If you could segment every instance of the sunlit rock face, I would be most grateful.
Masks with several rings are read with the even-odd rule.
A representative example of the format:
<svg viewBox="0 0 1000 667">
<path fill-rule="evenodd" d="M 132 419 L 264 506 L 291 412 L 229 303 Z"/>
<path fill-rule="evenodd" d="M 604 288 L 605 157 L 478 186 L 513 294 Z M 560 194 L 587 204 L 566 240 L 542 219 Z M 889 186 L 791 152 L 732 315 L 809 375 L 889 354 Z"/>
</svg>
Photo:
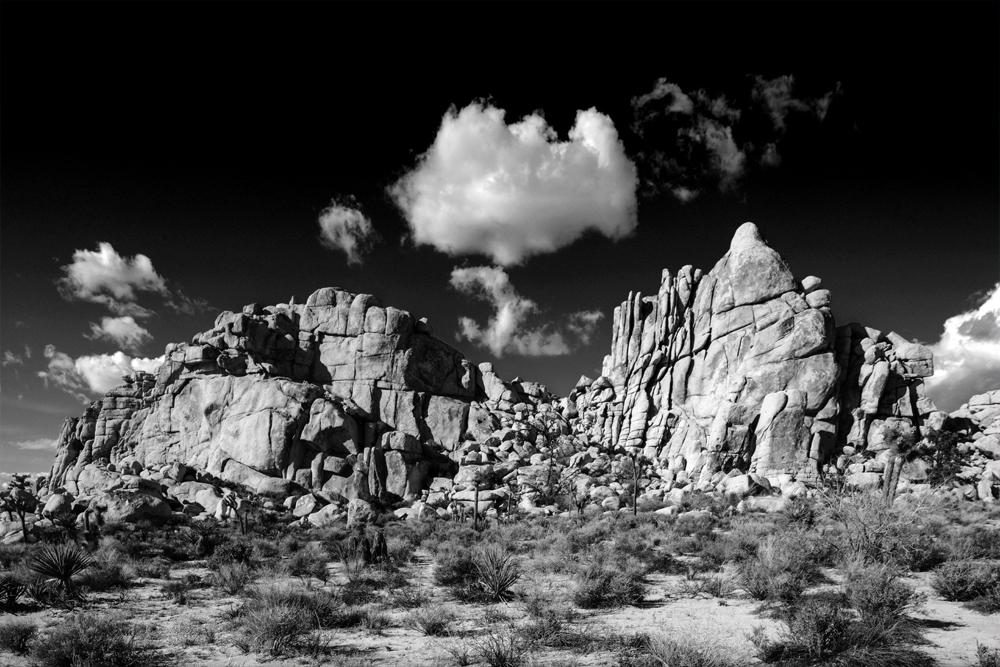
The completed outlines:
<svg viewBox="0 0 1000 667">
<path fill-rule="evenodd" d="M 169 345 L 157 376 L 135 373 L 78 419 L 66 420 L 52 474 L 53 488 L 74 482 L 90 462 L 132 457 L 148 470 L 178 462 L 258 490 L 281 492 L 310 489 L 365 496 L 371 490 L 362 482 L 372 457 L 364 452 L 381 444 L 383 433 L 396 432 L 410 436 L 417 445 L 390 457 L 394 476 L 408 479 L 415 468 L 446 469 L 449 462 L 436 452 L 454 448 L 466 429 L 470 405 L 477 395 L 478 370 L 454 349 L 431 335 L 429 326 L 402 310 L 381 307 L 374 297 L 325 287 L 311 295 L 305 304 L 249 305 L 240 313 L 220 313 L 212 330 L 196 335 L 190 344 Z M 407 486 L 394 479 L 391 484 L 380 483 L 379 489 L 405 490 Z M 339 482 L 345 471 L 360 479 Z"/>
<path fill-rule="evenodd" d="M 163 514 L 163 503 L 134 499 L 137 493 L 161 497 L 175 512 L 225 514 L 219 480 L 291 499 L 290 510 L 317 525 L 371 509 L 366 503 L 392 504 L 422 498 L 439 512 L 478 500 L 482 512 L 502 505 L 516 486 L 521 504 L 551 503 L 551 494 L 538 491 L 563 474 L 572 479 L 576 494 L 607 509 L 621 505 L 619 474 L 629 454 L 641 452 L 649 459 L 643 496 L 656 501 L 673 500 L 692 490 L 755 493 L 772 489 L 797 495 L 829 465 L 865 480 L 880 472 L 893 437 L 902 430 L 918 436 L 947 419 L 923 393 L 923 379 L 934 372 L 930 351 L 897 335 L 857 325 L 835 326 L 829 293 L 815 276 L 798 279 L 751 222 L 737 230 L 728 251 L 707 274 L 687 265 L 675 274 L 665 271 L 656 295 L 631 294 L 615 311 L 612 348 L 597 379 L 582 378 L 567 398 L 558 399 L 539 383 L 502 379 L 489 362 L 475 366 L 408 312 L 381 305 L 375 297 L 328 287 L 315 291 L 306 301 L 220 313 L 212 328 L 186 344 L 170 345 L 156 376 L 138 371 L 63 427 L 48 490 L 91 499 L 94 512 Z M 991 395 L 965 410 L 977 419 L 1000 412 Z M 980 449 L 990 455 L 994 432 L 985 430 Z"/>
<path fill-rule="evenodd" d="M 633 294 L 615 311 L 612 351 L 605 359 L 602 378 L 574 391 L 576 410 L 589 437 L 606 445 L 640 449 L 667 469 L 669 475 L 705 481 L 718 472 L 737 469 L 768 476 L 791 474 L 806 480 L 814 479 L 840 443 L 851 442 L 863 447 L 877 420 L 908 418 L 917 425 L 935 409 L 923 393 L 921 379 L 934 372 L 929 350 L 898 337 L 853 325 L 837 330 L 830 309 L 830 295 L 813 276 L 798 282 L 781 256 L 768 246 L 755 225 L 747 222 L 736 232 L 729 250 L 707 274 L 686 265 L 675 275 L 665 270 L 656 295 Z"/>
</svg>

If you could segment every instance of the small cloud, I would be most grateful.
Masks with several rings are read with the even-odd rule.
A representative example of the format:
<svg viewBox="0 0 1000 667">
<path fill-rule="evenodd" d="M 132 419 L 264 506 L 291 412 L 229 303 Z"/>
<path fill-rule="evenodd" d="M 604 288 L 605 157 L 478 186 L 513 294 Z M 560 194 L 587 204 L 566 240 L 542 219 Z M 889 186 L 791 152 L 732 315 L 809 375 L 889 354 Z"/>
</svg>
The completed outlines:
<svg viewBox="0 0 1000 667">
<path fill-rule="evenodd" d="M 122 377 L 141 370 L 152 373 L 162 364 L 164 357 L 151 358 L 134 358 L 120 351 L 110 355 L 85 355 L 75 359 L 64 353 L 60 352 L 52 345 L 46 345 L 45 355 L 49 362 L 47 370 L 38 373 L 47 386 L 51 384 L 73 396 L 83 403 L 89 403 L 93 395 L 100 396 L 113 388 L 122 384 Z"/>
<path fill-rule="evenodd" d="M 944 331 L 939 341 L 930 346 L 934 354 L 935 374 L 926 380 L 928 394 L 941 409 L 952 411 L 967 401 L 971 396 L 995 389 L 1000 389 L 1000 282 L 978 301 L 978 305 L 973 309 L 947 319 L 944 324 Z"/>
<path fill-rule="evenodd" d="M 348 197 L 346 201 L 339 203 L 335 200 L 321 213 L 318 221 L 320 228 L 320 240 L 325 247 L 344 252 L 347 256 L 347 264 L 361 264 L 363 257 L 380 238 L 369 218 L 363 214 L 353 197 Z"/>
<path fill-rule="evenodd" d="M 13 353 L 9 350 L 4 350 L 2 358 L 2 362 L 0 362 L 0 366 L 7 366 L 13 364 L 24 366 L 23 356 Z"/>
<path fill-rule="evenodd" d="M 633 98 L 632 103 L 633 107 L 640 108 L 655 100 L 666 100 L 663 106 L 666 113 L 692 114 L 694 106 L 691 98 L 683 92 L 678 84 L 670 83 L 664 78 L 659 78 L 656 83 L 653 90 L 649 93 Z"/>
<path fill-rule="evenodd" d="M 776 143 L 772 142 L 766 145 L 761 155 L 760 161 L 761 165 L 769 167 L 776 167 L 780 165 L 781 161 L 781 157 L 777 150 Z"/>
<path fill-rule="evenodd" d="M 150 258 L 140 253 L 130 258 L 118 254 L 110 243 L 101 242 L 96 251 L 75 250 L 72 263 L 61 267 L 65 275 L 56 282 L 61 295 L 68 300 L 78 300 L 105 305 L 115 315 L 137 318 L 148 318 L 156 313 L 136 303 L 139 293 L 143 292 L 157 294 L 164 298 L 168 307 L 178 312 L 192 313 L 207 309 L 208 304 L 203 300 L 189 298 L 178 289 L 169 289 L 166 281 L 155 269 Z"/>
<path fill-rule="evenodd" d="M 742 109 L 724 94 L 713 95 L 702 88 L 687 94 L 677 85 L 658 79 L 653 91 L 632 99 L 634 118 L 632 129 L 643 141 L 643 150 L 637 154 L 644 189 L 649 195 L 668 191 L 684 203 L 714 184 L 724 191 L 737 189 L 749 166 L 777 167 L 782 161 L 777 147 L 787 131 L 787 119 L 791 113 L 810 113 L 822 122 L 832 100 L 839 93 L 840 87 L 817 98 L 801 99 L 793 95 L 794 77 L 786 76 L 768 80 L 760 76 L 752 76 L 750 90 L 738 90 L 735 99 L 746 101 Z"/>
<path fill-rule="evenodd" d="M 51 439 L 41 438 L 39 439 L 11 442 L 7 443 L 9 446 L 25 450 L 55 450 L 58 441 Z"/>
<path fill-rule="evenodd" d="M 106 340 L 112 342 L 129 351 L 139 351 L 143 345 L 151 341 L 152 337 L 148 330 L 141 326 L 130 315 L 120 317 L 104 317 L 100 324 L 90 323 L 92 334 L 86 337 L 96 340 Z"/>
<path fill-rule="evenodd" d="M 415 243 L 430 245 L 449 255 L 484 254 L 503 266 L 518 264 L 535 255 L 553 252 L 570 244 L 591 230 L 615 240 L 628 236 L 636 227 L 636 169 L 624 150 L 612 119 L 594 109 L 578 112 L 567 141 L 561 141 L 539 112 L 525 117 L 519 123 L 507 124 L 504 110 L 476 102 L 458 111 L 453 107 L 445 114 L 433 145 L 420 158 L 416 167 L 388 189 L 406 217 Z"/>
<path fill-rule="evenodd" d="M 561 327 L 547 326 L 528 328 L 524 325 L 529 316 L 540 311 L 536 303 L 518 294 L 512 285 L 506 272 L 498 267 L 454 268 L 450 282 L 451 286 L 466 295 L 490 303 L 495 312 L 484 328 L 471 318 L 463 317 L 459 318 L 460 331 L 457 337 L 489 349 L 497 358 L 509 353 L 524 356 L 555 356 L 568 354 L 581 345 L 588 344 L 595 328 L 604 315 L 598 311 L 582 311 L 569 315 Z"/>
</svg>

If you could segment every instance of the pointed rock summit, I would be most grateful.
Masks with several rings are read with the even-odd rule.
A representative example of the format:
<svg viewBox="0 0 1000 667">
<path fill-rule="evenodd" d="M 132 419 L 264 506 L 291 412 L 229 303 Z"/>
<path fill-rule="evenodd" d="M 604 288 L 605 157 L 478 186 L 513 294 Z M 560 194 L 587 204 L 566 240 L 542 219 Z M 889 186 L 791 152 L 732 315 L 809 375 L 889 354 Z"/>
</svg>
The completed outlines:
<svg viewBox="0 0 1000 667">
<path fill-rule="evenodd" d="M 591 503 L 616 510 L 622 501 L 613 485 L 620 458 L 640 452 L 649 460 L 643 499 L 677 501 L 691 491 L 803 490 L 827 471 L 847 472 L 859 484 L 871 484 L 885 466 L 894 433 L 922 434 L 947 420 L 924 394 L 923 379 L 934 373 L 931 351 L 897 335 L 854 324 L 836 327 L 829 293 L 813 275 L 797 281 L 786 263 L 750 221 L 737 229 L 728 251 L 707 274 L 690 266 L 663 272 L 656 294 L 631 293 L 614 312 L 611 349 L 596 380 L 582 375 L 567 398 L 558 399 L 539 383 L 501 378 L 491 363 L 476 365 L 434 335 L 429 323 L 366 295 L 331 287 L 319 289 L 304 302 L 221 312 L 211 329 L 166 349 L 166 360 L 155 375 L 137 373 L 63 426 L 48 491 L 97 515 L 163 518 L 174 512 L 223 516 L 229 511 L 220 488 L 224 483 L 283 497 L 296 516 L 315 525 L 410 504 L 406 512 L 453 515 L 478 499 L 480 511 L 510 507 L 514 497 L 529 511 L 552 500 L 538 491 L 564 474 Z M 992 396 L 984 409 L 976 403 L 976 425 L 999 411 Z M 984 439 L 980 450 L 992 455 L 994 440 Z"/>
</svg>

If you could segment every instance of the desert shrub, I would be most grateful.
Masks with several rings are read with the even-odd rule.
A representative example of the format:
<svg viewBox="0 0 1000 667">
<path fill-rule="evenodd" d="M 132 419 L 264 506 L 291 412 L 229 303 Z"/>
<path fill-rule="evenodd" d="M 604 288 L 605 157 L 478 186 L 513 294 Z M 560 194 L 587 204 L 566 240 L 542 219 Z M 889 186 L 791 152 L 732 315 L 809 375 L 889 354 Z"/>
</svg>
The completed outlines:
<svg viewBox="0 0 1000 667">
<path fill-rule="evenodd" d="M 254 572 L 248 564 L 240 562 L 230 562 L 219 564 L 213 573 L 211 579 L 212 584 L 222 589 L 231 595 L 236 595 L 243 591 L 246 586 L 253 582 L 255 578 Z"/>
<path fill-rule="evenodd" d="M 148 628 L 134 624 L 117 614 L 103 614 L 81 613 L 71 616 L 33 643 L 31 653 L 32 662 L 38 667 L 135 667 L 139 665 L 153 667 L 169 664 L 171 659 L 155 650 L 151 643 L 151 632 Z"/>
<path fill-rule="evenodd" d="M 219 570 L 223 565 L 241 564 L 249 566 L 253 564 L 253 548 L 252 543 L 248 540 L 241 538 L 223 542 L 215 546 L 207 564 L 210 569 Z"/>
<path fill-rule="evenodd" d="M 381 635 L 383 631 L 392 625 L 390 616 L 386 613 L 374 607 L 370 607 L 364 611 L 361 621 L 360 626 L 370 633 L 376 635 Z"/>
<path fill-rule="evenodd" d="M 435 558 L 434 581 L 438 584 L 454 590 L 460 590 L 472 588 L 479 574 L 477 564 L 473 553 L 466 549 L 456 549 L 449 551 L 440 551 Z"/>
<path fill-rule="evenodd" d="M 872 565 L 848 570 L 844 588 L 844 593 L 848 604 L 858 612 L 860 623 L 889 630 L 899 637 L 916 642 L 919 638 L 916 628 L 910 620 L 908 614 L 923 604 L 924 596 L 918 594 L 908 585 L 900 579 L 896 570 L 890 566 L 882 565 Z"/>
<path fill-rule="evenodd" d="M 929 567 L 934 561 L 943 557 L 944 550 L 933 548 L 933 536 L 925 533 L 921 525 L 921 508 L 917 503 L 904 506 L 899 504 L 887 505 L 880 494 L 868 492 L 849 494 L 829 494 L 824 497 L 823 509 L 827 516 L 841 528 L 837 547 L 844 563 L 873 563 L 896 564 L 905 567 Z"/>
<path fill-rule="evenodd" d="M 253 537 L 250 542 L 254 559 L 258 561 L 266 560 L 274 558 L 282 554 L 281 547 L 284 541 L 276 543 L 272 540 L 259 537 Z"/>
<path fill-rule="evenodd" d="M 600 559 L 583 566 L 574 577 L 576 588 L 573 595 L 574 604 L 583 608 L 605 608 L 638 604 L 644 599 L 648 586 L 645 581 L 645 569 L 642 564 L 632 559 Z"/>
<path fill-rule="evenodd" d="M 733 657 L 732 650 L 706 642 L 699 642 L 691 639 L 681 640 L 672 639 L 662 635 L 648 637 L 639 653 L 644 657 L 652 658 L 655 665 L 667 665 L 671 667 L 739 667 L 748 663 L 744 660 Z"/>
<path fill-rule="evenodd" d="M 216 633 L 212 624 L 193 620 L 189 620 L 181 623 L 178 628 L 177 633 L 180 644 L 187 647 L 194 646 L 202 646 L 208 644 L 214 644 L 216 640 Z"/>
<path fill-rule="evenodd" d="M 182 579 L 172 580 L 160 586 L 160 591 L 178 605 L 186 605 L 189 599 L 189 595 L 192 590 L 202 587 L 202 583 L 197 576 L 189 574 Z"/>
<path fill-rule="evenodd" d="M 968 601 L 987 595 L 991 590 L 1000 585 L 1000 564 L 983 561 L 968 561 L 953 561 L 946 563 L 933 572 L 931 583 L 934 589 L 946 600 L 959 601 Z"/>
<path fill-rule="evenodd" d="M 330 579 L 331 574 L 327 566 L 329 556 L 322 547 L 312 544 L 293 553 L 285 564 L 285 568 L 289 575 L 303 578 L 314 577 L 325 583 Z"/>
<path fill-rule="evenodd" d="M 405 619 L 406 626 L 429 636 L 447 636 L 450 632 L 450 626 L 456 616 L 450 609 L 443 607 L 433 607 L 414 610 L 408 613 Z"/>
<path fill-rule="evenodd" d="M 321 590 L 304 590 L 285 585 L 272 584 L 248 589 L 247 600 L 235 611 L 233 621 L 238 634 L 237 646 L 243 650 L 261 652 L 273 655 L 285 655 L 303 650 L 315 641 L 314 631 L 324 627 L 350 627 L 358 623 L 344 624 L 342 616 L 344 608 L 334 595 Z"/>
<path fill-rule="evenodd" d="M 990 648 L 977 642 L 977 648 L 976 655 L 978 667 L 1000 667 L 1000 648 Z"/>
<path fill-rule="evenodd" d="M 10 619 L 0 624 L 0 649 L 20 655 L 27 655 L 30 644 L 39 631 L 35 622 L 24 619 Z"/>
<path fill-rule="evenodd" d="M 717 522 L 716 518 L 707 510 L 694 510 L 681 514 L 676 520 L 673 527 L 678 534 L 690 536 L 699 536 L 706 537 L 710 535 Z"/>
<path fill-rule="evenodd" d="M 754 555 L 738 563 L 737 568 L 740 584 L 754 599 L 789 603 L 796 600 L 810 584 L 819 579 L 819 569 L 817 563 L 812 559 L 806 546 L 793 535 L 779 537 L 771 536 L 762 541 Z"/>
<path fill-rule="evenodd" d="M 814 598 L 805 600 L 791 607 L 783 620 L 785 627 L 776 641 L 769 640 L 762 628 L 756 628 L 750 639 L 757 649 L 757 656 L 763 663 L 792 666 L 821 665 L 836 665 L 846 667 L 929 667 L 935 663 L 933 659 L 912 648 L 913 635 L 909 632 L 900 634 L 896 625 L 870 624 L 856 617 L 841 599 Z"/>
<path fill-rule="evenodd" d="M 490 667 L 518 667 L 524 663 L 526 647 L 513 629 L 509 627 L 490 629 L 481 637 L 474 641 L 476 656 Z"/>
<path fill-rule="evenodd" d="M 26 561 L 28 554 L 28 548 L 24 543 L 17 544 L 0 544 L 0 567 L 7 569 L 11 569 L 16 565 Z"/>
<path fill-rule="evenodd" d="M 1000 560 L 1000 530 L 977 526 L 961 527 L 954 535 L 950 536 L 950 560 L 966 560 L 987 559 Z"/>
<path fill-rule="evenodd" d="M 418 588 L 409 587 L 394 591 L 391 597 L 392 604 L 397 607 L 408 609 L 414 609 L 422 607 L 431 600 L 427 593 Z"/>
<path fill-rule="evenodd" d="M 169 576 L 171 565 L 170 561 L 162 558 L 155 558 L 149 559 L 141 558 L 132 560 L 130 564 L 137 577 L 163 579 Z"/>
<path fill-rule="evenodd" d="M 316 627 L 316 618 L 305 608 L 297 605 L 277 603 L 253 606 L 242 613 L 238 621 L 238 637 L 236 644 L 240 649 L 249 652 L 259 652 L 274 656 L 286 655 L 294 651 Z"/>
<path fill-rule="evenodd" d="M 0 609 L 7 610 L 12 610 L 16 607 L 18 598 L 26 592 L 24 583 L 12 572 L 4 572 L 0 574 Z"/>
</svg>

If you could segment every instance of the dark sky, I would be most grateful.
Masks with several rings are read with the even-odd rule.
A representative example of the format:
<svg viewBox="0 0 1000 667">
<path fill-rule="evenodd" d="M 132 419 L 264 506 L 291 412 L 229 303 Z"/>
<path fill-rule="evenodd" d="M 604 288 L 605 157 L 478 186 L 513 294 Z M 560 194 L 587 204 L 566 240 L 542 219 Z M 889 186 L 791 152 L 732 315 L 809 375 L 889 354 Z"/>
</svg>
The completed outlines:
<svg viewBox="0 0 1000 667">
<path fill-rule="evenodd" d="M 113 315 L 104 305 L 61 297 L 57 284 L 76 253 L 108 242 L 121 257 L 147 256 L 170 293 L 208 302 L 200 314 L 174 313 L 160 294 L 140 293 L 136 302 L 155 313 L 140 322 L 153 338 L 129 354 L 156 358 L 166 345 L 210 328 L 217 312 L 250 303 L 275 304 L 329 285 L 377 295 L 381 301 L 429 318 L 437 334 L 475 361 L 494 361 L 501 376 L 534 379 L 565 395 L 581 373 L 596 376 L 611 343 L 611 311 L 632 291 L 655 292 L 662 268 L 713 267 L 741 222 L 754 220 L 799 278 L 816 274 L 832 292 L 837 323 L 858 322 L 928 343 L 939 341 L 947 319 L 971 309 L 997 285 L 1000 263 L 997 3 L 834 3 L 450 4 L 2 3 L 0 74 L 0 348 L 11 353 L 0 373 L 0 471 L 45 469 L 63 417 L 79 414 L 83 404 L 50 376 L 46 345 L 71 359 L 121 351 L 113 341 L 87 339 L 91 324 Z M 594 232 L 560 249 L 505 268 L 514 290 L 539 306 L 524 326 L 558 328 L 570 312 L 599 310 L 605 315 L 587 343 L 559 356 L 495 355 L 456 336 L 460 315 L 485 323 L 491 307 L 448 285 L 453 269 L 494 264 L 485 254 L 452 256 L 410 240 L 407 219 L 387 192 L 433 144 L 445 113 L 480 100 L 505 111 L 508 124 L 538 111 L 564 142 L 578 111 L 593 108 L 612 119 L 627 156 L 648 176 L 643 156 L 659 149 L 672 158 L 674 129 L 638 136 L 632 99 L 650 92 L 662 77 L 690 95 L 700 89 L 743 110 L 735 139 L 754 142 L 772 130 L 765 116 L 752 120 L 751 83 L 793 75 L 796 100 L 815 100 L 832 92 L 826 114 L 790 113 L 780 136 L 780 166 L 747 169 L 725 192 L 707 175 L 700 196 L 684 204 L 666 190 L 639 189 L 637 227 L 618 242 Z M 381 238 L 359 266 L 319 242 L 318 216 L 332 199 L 353 196 Z"/>
</svg>

